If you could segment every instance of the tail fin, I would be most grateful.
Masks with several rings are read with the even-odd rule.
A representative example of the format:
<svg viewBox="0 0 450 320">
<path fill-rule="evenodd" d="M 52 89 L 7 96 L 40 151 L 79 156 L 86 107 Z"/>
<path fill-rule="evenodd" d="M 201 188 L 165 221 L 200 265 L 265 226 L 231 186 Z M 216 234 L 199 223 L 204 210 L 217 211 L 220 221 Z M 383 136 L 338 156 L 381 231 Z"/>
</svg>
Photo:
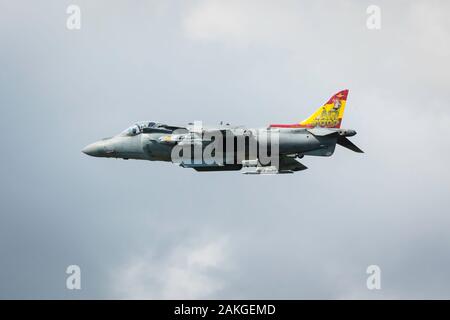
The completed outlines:
<svg viewBox="0 0 450 320">
<path fill-rule="evenodd" d="M 334 95 L 322 106 L 314 112 L 311 116 L 300 123 L 301 126 L 306 127 L 317 127 L 315 126 L 330 128 L 340 128 L 346 104 L 348 94 L 348 90 L 344 90 L 339 92 Z"/>
<path fill-rule="evenodd" d="M 340 128 L 346 104 L 348 93 L 349 90 L 346 89 L 339 92 L 334 95 L 322 106 L 318 109 L 309 117 L 303 121 L 299 123 L 286 125 L 287 124 L 273 124 L 269 127 L 293 128 L 297 127 L 304 128 L 323 127 L 326 128 Z"/>
</svg>

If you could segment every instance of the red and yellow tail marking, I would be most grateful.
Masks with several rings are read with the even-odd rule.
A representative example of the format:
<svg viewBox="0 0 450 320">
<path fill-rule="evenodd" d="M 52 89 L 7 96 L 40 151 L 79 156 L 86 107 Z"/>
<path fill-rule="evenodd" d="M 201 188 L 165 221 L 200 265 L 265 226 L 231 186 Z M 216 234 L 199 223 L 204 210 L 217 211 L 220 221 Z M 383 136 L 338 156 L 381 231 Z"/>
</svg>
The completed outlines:
<svg viewBox="0 0 450 320">
<path fill-rule="evenodd" d="M 309 117 L 303 121 L 299 123 L 293 124 L 271 124 L 270 127 L 285 128 L 311 128 L 315 127 L 336 128 L 340 128 L 346 104 L 348 94 L 348 90 L 344 90 L 339 92 L 334 95 L 322 106 L 318 109 Z"/>
</svg>

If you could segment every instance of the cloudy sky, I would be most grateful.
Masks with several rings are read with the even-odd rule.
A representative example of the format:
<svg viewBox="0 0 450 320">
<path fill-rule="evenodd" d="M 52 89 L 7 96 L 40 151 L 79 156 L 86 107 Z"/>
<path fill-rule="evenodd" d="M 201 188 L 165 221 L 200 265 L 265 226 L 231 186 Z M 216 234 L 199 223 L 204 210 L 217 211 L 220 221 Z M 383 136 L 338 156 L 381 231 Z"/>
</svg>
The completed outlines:
<svg viewBox="0 0 450 320">
<path fill-rule="evenodd" d="M 45 1 L 0 0 L 0 128 L 3 139 L 0 161 L 0 298 L 151 298 L 265 298 L 288 299 L 318 298 L 331 299 L 360 298 L 450 298 L 450 175 L 449 171 L 450 97 L 450 3 L 446 1 L 215 1 L 115 1 L 97 0 Z M 246 176 L 236 172 L 203 174 L 166 163 L 87 158 L 80 150 L 89 143 L 114 134 L 142 119 L 181 124 L 196 120 L 214 124 L 221 120 L 255 127 L 301 121 L 336 92 L 347 87 L 350 91 L 343 126 L 359 132 L 352 140 L 367 153 L 361 155 L 339 147 L 332 158 L 306 157 L 302 162 L 310 169 L 293 175 L 265 176 Z M 66 267 L 73 264 L 81 266 L 82 291 L 66 290 Z M 381 268 L 381 290 L 369 291 L 366 286 L 366 267 L 376 264 Z M 72 3 L 81 8 L 81 30 L 66 29 L 67 8 Z M 381 30 L 368 30 L 366 8 L 373 3 L 381 9 Z"/>
</svg>

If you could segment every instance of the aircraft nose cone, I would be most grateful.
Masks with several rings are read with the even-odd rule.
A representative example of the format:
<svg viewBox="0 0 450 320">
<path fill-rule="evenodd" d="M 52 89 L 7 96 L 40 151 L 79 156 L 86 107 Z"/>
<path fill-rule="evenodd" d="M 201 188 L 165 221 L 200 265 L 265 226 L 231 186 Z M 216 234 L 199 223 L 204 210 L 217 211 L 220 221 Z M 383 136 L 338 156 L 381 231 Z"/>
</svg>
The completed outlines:
<svg viewBox="0 0 450 320">
<path fill-rule="evenodd" d="M 98 157 L 102 155 L 104 150 L 103 151 L 103 147 L 99 142 L 95 142 L 95 143 L 90 144 L 84 148 L 82 150 L 83 153 L 90 156 Z"/>
</svg>

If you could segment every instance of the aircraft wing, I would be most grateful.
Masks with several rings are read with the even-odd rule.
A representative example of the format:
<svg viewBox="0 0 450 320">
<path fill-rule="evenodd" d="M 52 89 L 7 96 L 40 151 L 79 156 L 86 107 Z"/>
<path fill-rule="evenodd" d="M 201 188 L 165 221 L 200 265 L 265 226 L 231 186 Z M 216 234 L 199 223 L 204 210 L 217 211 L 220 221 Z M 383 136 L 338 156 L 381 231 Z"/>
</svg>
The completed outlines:
<svg viewBox="0 0 450 320">
<path fill-rule="evenodd" d="M 161 127 L 165 128 L 172 131 L 183 129 L 186 130 L 187 128 L 183 126 L 179 126 L 171 125 L 162 124 Z"/>
<path fill-rule="evenodd" d="M 186 127 L 170 125 L 162 124 L 155 124 L 154 126 L 150 126 L 142 127 L 142 132 L 145 133 L 171 133 L 175 131 L 185 132 L 189 131 L 186 128 Z"/>
</svg>

